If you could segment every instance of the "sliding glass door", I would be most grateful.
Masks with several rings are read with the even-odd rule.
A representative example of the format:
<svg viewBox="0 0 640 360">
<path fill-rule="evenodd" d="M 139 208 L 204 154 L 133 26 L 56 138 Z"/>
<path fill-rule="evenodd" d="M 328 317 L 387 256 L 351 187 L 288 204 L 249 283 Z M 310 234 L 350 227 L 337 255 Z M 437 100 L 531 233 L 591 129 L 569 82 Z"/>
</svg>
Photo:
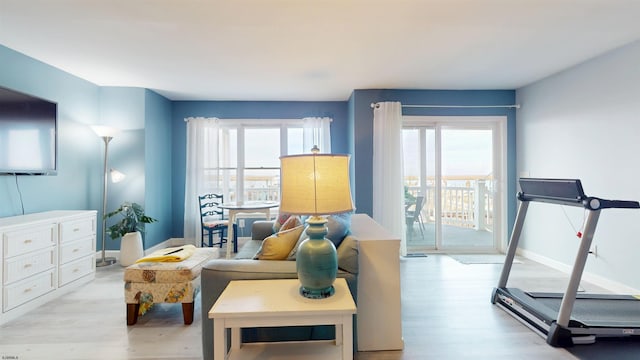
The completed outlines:
<svg viewBox="0 0 640 360">
<path fill-rule="evenodd" d="M 430 126 L 422 126 L 418 127 L 403 127 L 403 157 L 404 191 L 407 253 L 413 253 L 435 249 L 436 243 L 436 198 L 435 194 L 436 186 L 435 128 Z"/>
<path fill-rule="evenodd" d="M 501 183 L 505 153 L 503 136 L 507 118 L 467 117 L 405 117 L 403 129 L 403 154 L 405 198 L 406 238 L 407 252 L 412 253 L 436 250 L 466 252 L 493 252 L 498 247 L 499 231 L 502 227 L 502 198 L 497 185 Z"/>
</svg>

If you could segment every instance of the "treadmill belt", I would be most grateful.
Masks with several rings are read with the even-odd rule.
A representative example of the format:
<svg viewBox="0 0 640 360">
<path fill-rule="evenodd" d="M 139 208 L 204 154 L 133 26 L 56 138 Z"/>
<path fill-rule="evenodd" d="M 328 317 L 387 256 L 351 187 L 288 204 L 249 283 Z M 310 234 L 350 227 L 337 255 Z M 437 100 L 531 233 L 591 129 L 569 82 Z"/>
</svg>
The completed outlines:
<svg viewBox="0 0 640 360">
<path fill-rule="evenodd" d="M 630 296 L 626 297 L 614 296 L 612 299 L 605 296 L 599 296 L 595 298 L 591 298 L 584 296 L 576 298 L 572 313 L 572 318 L 581 322 L 586 326 L 595 327 L 599 326 L 618 327 L 637 327 L 640 323 L 640 301 Z M 559 313 L 562 298 L 562 294 L 554 294 L 528 293 L 532 298 Z"/>
</svg>

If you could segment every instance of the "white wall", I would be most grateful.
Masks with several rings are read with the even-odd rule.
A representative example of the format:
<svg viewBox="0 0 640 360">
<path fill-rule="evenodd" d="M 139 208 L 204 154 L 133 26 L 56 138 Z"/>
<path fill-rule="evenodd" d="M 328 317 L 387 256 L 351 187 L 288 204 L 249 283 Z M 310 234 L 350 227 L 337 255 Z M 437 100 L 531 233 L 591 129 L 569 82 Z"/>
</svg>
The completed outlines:
<svg viewBox="0 0 640 360">
<path fill-rule="evenodd" d="M 517 164 L 519 176 L 581 179 L 586 195 L 609 199 L 640 200 L 640 40 L 516 91 L 517 102 L 522 106 L 517 113 Z M 590 256 L 587 263 L 585 278 L 603 278 L 615 284 L 640 289 L 640 272 L 637 266 L 640 261 L 640 210 L 602 210 L 594 239 L 598 252 L 598 257 Z M 582 225 L 584 211 L 580 208 L 534 203 L 529 208 L 520 247 L 527 253 L 572 266 L 578 244 L 574 229 Z"/>
</svg>

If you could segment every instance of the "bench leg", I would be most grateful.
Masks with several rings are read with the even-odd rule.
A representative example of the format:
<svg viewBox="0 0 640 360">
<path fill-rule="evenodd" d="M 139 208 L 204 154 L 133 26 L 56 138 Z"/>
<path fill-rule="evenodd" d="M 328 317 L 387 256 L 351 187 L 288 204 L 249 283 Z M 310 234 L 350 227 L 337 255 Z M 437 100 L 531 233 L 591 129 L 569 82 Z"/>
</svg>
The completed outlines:
<svg viewBox="0 0 640 360">
<path fill-rule="evenodd" d="M 189 325 L 192 324 L 194 316 L 194 302 L 190 302 L 192 303 L 182 303 L 182 307 L 184 323 L 185 325 Z"/>
<path fill-rule="evenodd" d="M 132 325 L 136 324 L 138 316 L 139 310 L 139 304 L 127 304 L 127 325 Z"/>
</svg>

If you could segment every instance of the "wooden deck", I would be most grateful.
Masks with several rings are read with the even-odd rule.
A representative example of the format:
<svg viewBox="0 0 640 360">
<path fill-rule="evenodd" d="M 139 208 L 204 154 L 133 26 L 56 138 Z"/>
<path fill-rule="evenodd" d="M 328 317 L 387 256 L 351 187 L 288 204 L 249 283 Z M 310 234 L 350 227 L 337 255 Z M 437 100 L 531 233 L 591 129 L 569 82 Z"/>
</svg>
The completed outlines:
<svg viewBox="0 0 640 360">
<path fill-rule="evenodd" d="M 443 245 L 445 249 L 458 250 L 464 250 L 469 252 L 482 251 L 489 252 L 493 251 L 493 233 L 488 231 L 471 229 L 448 225 L 442 225 L 443 237 Z M 407 230 L 407 245 L 408 253 L 425 252 L 436 250 L 435 237 L 435 224 L 424 224 L 424 229 L 421 233 L 418 222 L 411 228 Z"/>
</svg>

